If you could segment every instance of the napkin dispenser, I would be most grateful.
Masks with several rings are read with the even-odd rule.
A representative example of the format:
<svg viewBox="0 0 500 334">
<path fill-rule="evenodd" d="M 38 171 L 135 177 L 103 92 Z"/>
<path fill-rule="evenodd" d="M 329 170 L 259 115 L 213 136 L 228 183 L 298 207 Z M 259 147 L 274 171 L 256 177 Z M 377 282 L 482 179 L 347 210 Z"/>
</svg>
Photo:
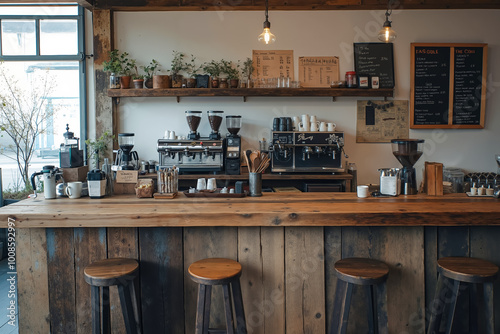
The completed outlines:
<svg viewBox="0 0 500 334">
<path fill-rule="evenodd" d="M 106 192 L 106 176 L 104 172 L 98 169 L 94 169 L 87 173 L 88 193 L 91 198 L 101 198 L 105 196 Z"/>
</svg>

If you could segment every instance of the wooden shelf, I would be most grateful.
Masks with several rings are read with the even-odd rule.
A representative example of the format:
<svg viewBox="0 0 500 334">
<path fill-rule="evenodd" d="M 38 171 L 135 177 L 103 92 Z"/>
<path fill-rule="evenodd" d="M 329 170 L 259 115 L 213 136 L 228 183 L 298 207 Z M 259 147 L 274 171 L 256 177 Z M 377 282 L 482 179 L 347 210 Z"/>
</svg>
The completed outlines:
<svg viewBox="0 0 500 334">
<path fill-rule="evenodd" d="M 247 97 L 331 97 L 335 100 L 336 97 L 393 97 L 393 89 L 370 89 L 348 88 L 232 88 L 223 89 L 221 88 L 182 88 L 160 89 L 144 89 L 108 89 L 108 96 L 113 98 L 128 97 L 176 97 L 178 102 L 181 97 L 211 97 L 222 96 L 243 97 L 245 102 Z"/>
</svg>

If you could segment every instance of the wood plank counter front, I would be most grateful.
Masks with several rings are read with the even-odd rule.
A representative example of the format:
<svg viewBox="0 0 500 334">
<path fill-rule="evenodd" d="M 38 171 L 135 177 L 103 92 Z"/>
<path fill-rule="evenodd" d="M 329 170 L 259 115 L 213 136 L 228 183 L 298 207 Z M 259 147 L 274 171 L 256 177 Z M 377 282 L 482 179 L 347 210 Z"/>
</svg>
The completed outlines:
<svg viewBox="0 0 500 334">
<path fill-rule="evenodd" d="M 199 259 L 217 257 L 237 260 L 242 266 L 241 285 L 249 334 L 328 334 L 337 279 L 334 268 L 335 261 L 350 257 L 368 257 L 386 262 L 390 269 L 387 283 L 388 299 L 387 306 L 389 333 L 423 333 L 431 310 L 440 307 L 441 300 L 433 300 L 437 276 L 437 259 L 446 256 L 472 256 L 500 264 L 500 200 L 493 198 L 470 198 L 463 194 L 429 197 L 423 195 L 359 199 L 352 193 L 266 193 L 260 198 L 187 198 L 182 194 L 174 200 L 139 199 L 129 194 L 100 199 L 30 199 L 0 208 L 0 227 L 14 226 L 18 297 L 20 333 L 91 333 L 90 287 L 85 283 L 83 269 L 96 260 L 115 257 L 133 258 L 139 260 L 139 285 L 143 333 L 193 334 L 194 330 L 197 290 L 187 273 L 188 266 Z M 367 332 L 362 289 L 354 290 L 348 333 Z M 119 334 L 125 332 L 116 291 L 111 289 L 112 329 Z M 461 292 L 459 304 L 466 306 L 457 311 L 458 326 L 467 334 L 469 325 L 468 291 Z M 212 302 L 211 328 L 224 324 L 222 299 L 214 298 Z M 496 330 L 500 330 L 500 293 L 495 293 Z M 498 280 L 494 288 L 500 292 Z"/>
</svg>

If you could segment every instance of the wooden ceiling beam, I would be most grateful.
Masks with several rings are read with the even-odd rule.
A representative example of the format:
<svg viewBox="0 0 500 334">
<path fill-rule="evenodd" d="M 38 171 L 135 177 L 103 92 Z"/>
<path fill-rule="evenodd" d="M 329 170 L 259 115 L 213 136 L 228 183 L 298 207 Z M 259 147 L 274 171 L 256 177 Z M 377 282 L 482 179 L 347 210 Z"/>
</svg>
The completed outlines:
<svg viewBox="0 0 500 334">
<path fill-rule="evenodd" d="M 55 4 L 60 3 L 64 3 L 66 4 L 71 1 L 65 0 L 56 0 L 52 1 L 42 0 L 0 0 L 0 4 L 4 3 L 7 4 L 13 4 L 18 3 L 22 4 L 26 3 L 33 4 L 37 4 L 41 5 L 45 3 Z M 72 0 L 72 1 L 77 3 L 83 7 L 88 9 L 91 10 L 94 8 L 94 0 Z"/>
</svg>

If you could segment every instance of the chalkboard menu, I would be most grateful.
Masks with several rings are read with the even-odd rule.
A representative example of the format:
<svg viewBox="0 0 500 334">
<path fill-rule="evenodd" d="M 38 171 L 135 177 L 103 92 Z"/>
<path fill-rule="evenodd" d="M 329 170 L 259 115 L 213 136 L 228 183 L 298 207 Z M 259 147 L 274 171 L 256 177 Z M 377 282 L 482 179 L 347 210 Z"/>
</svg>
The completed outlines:
<svg viewBox="0 0 500 334">
<path fill-rule="evenodd" d="M 394 72 L 393 49 L 393 43 L 354 43 L 354 50 L 355 70 L 358 75 L 379 76 L 379 88 L 394 88 Z"/>
<path fill-rule="evenodd" d="M 484 128 L 484 120 L 486 85 L 486 66 L 487 44 L 462 44 L 412 43 L 411 50 L 411 118 L 410 128 Z"/>
</svg>

